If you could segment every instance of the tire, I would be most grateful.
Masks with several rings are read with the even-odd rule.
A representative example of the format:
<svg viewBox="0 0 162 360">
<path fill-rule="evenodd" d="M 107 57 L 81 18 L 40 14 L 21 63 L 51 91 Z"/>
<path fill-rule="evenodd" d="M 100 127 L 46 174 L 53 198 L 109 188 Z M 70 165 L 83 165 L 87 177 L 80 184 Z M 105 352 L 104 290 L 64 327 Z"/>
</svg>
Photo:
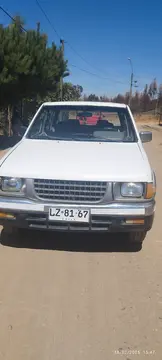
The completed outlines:
<svg viewBox="0 0 162 360">
<path fill-rule="evenodd" d="M 129 233 L 129 243 L 134 250 L 141 250 L 143 242 L 146 236 L 147 232 L 145 231 L 140 231 L 136 232 L 133 232 Z"/>
<path fill-rule="evenodd" d="M 4 232 L 8 235 L 18 235 L 19 233 L 19 228 L 16 227 L 11 225 L 6 225 L 8 226 L 4 226 Z"/>
<path fill-rule="evenodd" d="M 131 243 L 142 243 L 144 240 L 146 236 L 146 233 L 148 232 L 144 231 L 140 231 L 138 232 L 133 232 L 129 233 L 129 239 Z"/>
</svg>

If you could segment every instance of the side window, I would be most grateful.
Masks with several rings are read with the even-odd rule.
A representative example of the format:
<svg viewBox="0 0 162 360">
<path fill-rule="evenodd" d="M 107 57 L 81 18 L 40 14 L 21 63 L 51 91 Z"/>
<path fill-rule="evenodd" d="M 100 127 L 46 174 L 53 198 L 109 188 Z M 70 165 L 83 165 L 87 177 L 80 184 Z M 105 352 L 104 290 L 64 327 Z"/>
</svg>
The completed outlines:
<svg viewBox="0 0 162 360">
<path fill-rule="evenodd" d="M 118 127 L 121 125 L 118 113 L 112 112 L 110 113 L 103 113 L 103 119 L 107 120 L 108 123 L 110 123 L 115 126 Z"/>
<path fill-rule="evenodd" d="M 112 121 L 114 126 L 118 127 L 122 126 L 121 125 L 120 119 L 118 113 L 113 113 L 112 116 Z"/>
<path fill-rule="evenodd" d="M 127 132 L 128 136 L 132 137 L 133 139 L 134 135 L 132 130 L 131 121 L 131 120 L 129 116 L 127 115 L 129 114 L 122 113 L 120 114 L 121 122 L 123 129 Z"/>
<path fill-rule="evenodd" d="M 51 112 L 47 111 L 46 119 L 44 119 L 44 131 L 47 132 L 50 130 L 51 121 L 49 120 L 51 120 L 50 117 L 50 113 Z"/>
<path fill-rule="evenodd" d="M 32 133 L 34 130 L 34 133 L 41 133 L 43 129 L 43 124 L 45 119 L 47 115 L 46 113 L 47 113 L 46 111 L 42 110 L 35 120 L 32 126 Z"/>
<path fill-rule="evenodd" d="M 59 122 L 65 122 L 69 120 L 69 111 L 61 111 L 60 114 L 59 118 Z"/>
<path fill-rule="evenodd" d="M 122 131 L 121 128 L 121 123 L 120 118 L 118 112 L 103 112 L 105 111 L 101 112 L 99 118 L 97 122 L 97 127 L 100 128 L 101 128 L 114 131 Z"/>
<path fill-rule="evenodd" d="M 44 131 L 47 132 L 52 131 L 55 127 L 55 123 L 57 119 L 56 118 L 56 113 L 53 111 L 49 109 L 46 113 L 46 116 L 44 124 Z"/>
<path fill-rule="evenodd" d="M 122 112 L 120 113 L 119 114 L 121 126 L 121 131 L 125 131 L 129 132 L 128 122 L 127 119 L 127 115 L 126 117 L 125 113 Z"/>
</svg>

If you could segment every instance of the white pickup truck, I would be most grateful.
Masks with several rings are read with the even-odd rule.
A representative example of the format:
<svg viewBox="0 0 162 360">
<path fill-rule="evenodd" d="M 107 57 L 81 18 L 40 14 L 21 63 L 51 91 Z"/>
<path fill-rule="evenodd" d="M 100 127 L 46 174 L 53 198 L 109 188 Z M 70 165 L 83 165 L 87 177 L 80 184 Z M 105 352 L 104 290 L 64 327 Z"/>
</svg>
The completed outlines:
<svg viewBox="0 0 162 360">
<path fill-rule="evenodd" d="M 138 133 L 131 111 L 127 105 L 97 102 L 55 102 L 53 103 L 45 103 L 40 107 L 22 138 L 0 161 L 0 223 L 6 230 L 11 231 L 22 228 L 48 230 L 106 232 L 126 232 L 130 242 L 142 243 L 147 231 L 151 229 L 154 217 L 155 203 L 156 181 L 154 172 L 151 168 L 142 144 L 151 140 L 153 135 L 149 132 Z"/>
</svg>

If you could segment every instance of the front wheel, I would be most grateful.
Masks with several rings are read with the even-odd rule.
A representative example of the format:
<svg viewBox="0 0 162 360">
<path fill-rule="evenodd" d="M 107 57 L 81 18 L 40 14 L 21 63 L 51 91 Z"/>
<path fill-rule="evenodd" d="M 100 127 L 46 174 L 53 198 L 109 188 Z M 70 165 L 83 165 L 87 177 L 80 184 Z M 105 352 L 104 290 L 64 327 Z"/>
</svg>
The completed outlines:
<svg viewBox="0 0 162 360">
<path fill-rule="evenodd" d="M 11 225 L 6 225 L 6 227 L 5 225 L 3 229 L 4 231 L 7 235 L 17 234 L 19 231 L 20 230 L 16 227 Z"/>
<path fill-rule="evenodd" d="M 13 224 L 4 226 L 3 230 L 6 235 L 12 235 L 16 236 L 23 235 L 25 230 L 26 229 L 15 227 L 17 226 L 13 226 L 11 225 Z"/>
<path fill-rule="evenodd" d="M 142 248 L 142 244 L 146 236 L 147 232 L 145 231 L 140 231 L 136 232 L 130 232 L 129 235 L 129 243 L 133 248 L 137 248 L 138 250 Z"/>
<path fill-rule="evenodd" d="M 129 233 L 129 239 L 131 243 L 142 243 L 144 240 L 146 236 L 146 233 L 148 232 L 144 231 L 139 231 L 137 232 L 133 232 Z"/>
</svg>

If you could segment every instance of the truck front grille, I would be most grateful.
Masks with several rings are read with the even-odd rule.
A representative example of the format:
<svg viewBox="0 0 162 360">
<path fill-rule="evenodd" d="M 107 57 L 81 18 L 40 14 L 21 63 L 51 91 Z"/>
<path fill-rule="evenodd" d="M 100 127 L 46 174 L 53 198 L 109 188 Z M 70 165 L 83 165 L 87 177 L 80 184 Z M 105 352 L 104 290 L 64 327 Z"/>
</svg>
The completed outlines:
<svg viewBox="0 0 162 360">
<path fill-rule="evenodd" d="M 98 202 L 102 200 L 105 195 L 107 187 L 107 182 L 102 182 L 96 181 L 98 182 L 88 181 L 74 181 L 54 180 L 38 179 L 34 179 L 34 189 L 37 196 L 38 197 L 43 200 L 66 202 L 79 202 L 83 203 L 94 202 Z"/>
</svg>

